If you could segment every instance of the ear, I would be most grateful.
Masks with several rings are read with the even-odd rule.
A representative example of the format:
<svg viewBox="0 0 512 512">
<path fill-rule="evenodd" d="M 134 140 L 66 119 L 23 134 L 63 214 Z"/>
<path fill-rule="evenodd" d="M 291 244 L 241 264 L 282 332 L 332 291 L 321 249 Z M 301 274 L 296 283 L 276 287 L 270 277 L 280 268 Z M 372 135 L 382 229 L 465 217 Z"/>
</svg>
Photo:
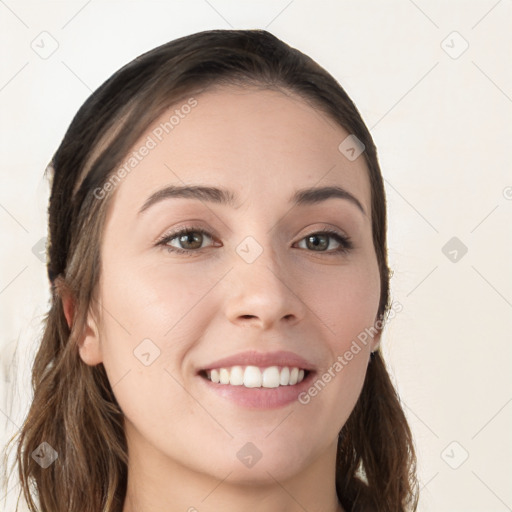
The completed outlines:
<svg viewBox="0 0 512 512">
<path fill-rule="evenodd" d="M 379 348 L 382 335 L 382 331 L 384 326 L 382 320 L 377 317 L 374 326 L 378 331 L 372 338 L 371 347 L 371 352 L 375 351 Z"/>
<path fill-rule="evenodd" d="M 90 306 L 87 316 L 85 331 L 82 337 L 79 341 L 79 352 L 80 356 L 85 363 L 91 366 L 95 366 L 103 361 L 98 324 L 93 314 L 92 308 Z"/>
<path fill-rule="evenodd" d="M 378 330 L 380 331 L 373 337 L 371 344 L 371 352 L 377 351 L 375 350 L 379 349 L 382 332 L 382 330 Z"/>
<path fill-rule="evenodd" d="M 67 323 L 70 331 L 73 323 L 74 314 L 75 310 L 75 301 L 70 291 L 66 288 L 59 289 L 62 302 L 65 318 L 66 316 Z"/>
<path fill-rule="evenodd" d="M 82 360 L 87 364 L 93 366 L 99 364 L 103 360 L 102 356 L 98 324 L 93 314 L 92 308 L 89 308 L 84 332 L 78 341 L 79 353 Z M 76 310 L 76 301 L 70 289 L 61 280 L 58 284 L 58 289 L 62 302 L 64 315 L 71 331 Z"/>
</svg>

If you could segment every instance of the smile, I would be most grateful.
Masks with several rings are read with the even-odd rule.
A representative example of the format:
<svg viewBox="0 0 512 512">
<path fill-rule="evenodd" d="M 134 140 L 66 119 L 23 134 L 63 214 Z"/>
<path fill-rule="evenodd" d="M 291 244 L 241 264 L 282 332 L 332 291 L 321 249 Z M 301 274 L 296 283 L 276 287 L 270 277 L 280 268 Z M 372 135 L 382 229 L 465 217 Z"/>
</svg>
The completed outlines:
<svg viewBox="0 0 512 512">
<path fill-rule="evenodd" d="M 234 366 L 227 368 L 222 368 L 207 370 L 203 374 L 206 378 L 214 383 L 235 386 L 243 386 L 249 388 L 256 388 L 260 387 L 269 388 L 276 388 L 280 386 L 293 386 L 303 381 L 308 372 L 302 368 L 282 366 L 284 367 L 273 366 L 262 368 L 255 366 Z"/>
</svg>

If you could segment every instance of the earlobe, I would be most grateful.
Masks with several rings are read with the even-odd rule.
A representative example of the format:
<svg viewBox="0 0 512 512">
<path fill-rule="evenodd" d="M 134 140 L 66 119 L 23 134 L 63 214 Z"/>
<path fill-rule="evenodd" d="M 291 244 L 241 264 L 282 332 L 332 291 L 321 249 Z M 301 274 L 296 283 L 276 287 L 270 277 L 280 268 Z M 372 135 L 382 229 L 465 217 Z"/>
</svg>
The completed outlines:
<svg viewBox="0 0 512 512">
<path fill-rule="evenodd" d="M 383 326 L 381 321 L 378 321 L 375 323 L 380 325 L 380 328 L 378 328 L 378 332 L 372 338 L 371 347 L 371 351 L 372 353 L 378 350 L 381 340 Z"/>
<path fill-rule="evenodd" d="M 80 356 L 85 363 L 91 366 L 95 366 L 103 361 L 100 341 L 99 330 L 91 311 L 89 311 L 83 336 L 79 341 L 79 352 Z"/>
<path fill-rule="evenodd" d="M 371 352 L 375 352 L 379 348 L 380 344 L 380 338 L 381 334 L 379 331 L 379 334 L 374 337 L 372 343 L 371 348 Z"/>
</svg>

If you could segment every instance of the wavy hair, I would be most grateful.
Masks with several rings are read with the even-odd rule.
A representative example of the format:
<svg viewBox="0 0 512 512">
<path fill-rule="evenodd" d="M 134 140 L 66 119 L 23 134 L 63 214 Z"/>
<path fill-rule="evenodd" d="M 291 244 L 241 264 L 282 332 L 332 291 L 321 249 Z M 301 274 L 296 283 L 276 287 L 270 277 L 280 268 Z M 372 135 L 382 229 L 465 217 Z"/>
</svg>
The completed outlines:
<svg viewBox="0 0 512 512">
<path fill-rule="evenodd" d="M 51 305 L 44 321 L 44 331 L 32 368 L 33 399 L 21 429 L 9 442 L 17 441 L 15 461 L 23 494 L 31 512 L 122 512 L 127 483 L 127 449 L 122 412 L 114 396 L 103 365 L 89 366 L 79 356 L 78 341 L 84 331 L 88 311 L 94 305 L 99 275 L 101 236 L 110 196 L 99 202 L 94 193 L 107 182 L 135 142 L 168 107 L 214 86 L 233 85 L 249 86 L 294 93 L 362 141 L 371 188 L 371 217 L 373 242 L 380 270 L 381 292 L 377 316 L 384 321 L 390 309 L 390 272 L 387 261 L 385 189 L 373 140 L 355 105 L 335 78 L 312 59 L 265 30 L 209 30 L 179 38 L 145 53 L 118 70 L 86 100 L 74 117 L 47 170 L 51 185 L 49 208 L 48 276 L 52 287 Z M 391 381 L 381 354 L 378 349 L 371 356 L 362 390 L 354 409 L 339 434 L 336 467 L 336 488 L 339 500 L 347 511 L 403 512 L 416 509 L 418 497 L 414 443 L 399 397 Z M 44 441 L 58 453 L 57 461 L 44 469 L 30 455 Z M 62 293 L 71 293 L 75 306 L 73 322 L 69 328 L 63 308 Z"/>
</svg>

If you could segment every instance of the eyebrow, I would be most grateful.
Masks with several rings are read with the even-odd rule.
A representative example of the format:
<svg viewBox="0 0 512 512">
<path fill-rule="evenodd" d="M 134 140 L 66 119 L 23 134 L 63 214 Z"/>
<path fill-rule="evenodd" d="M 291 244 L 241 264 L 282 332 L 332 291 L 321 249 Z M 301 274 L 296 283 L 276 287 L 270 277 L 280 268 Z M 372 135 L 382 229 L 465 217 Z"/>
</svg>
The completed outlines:
<svg viewBox="0 0 512 512">
<path fill-rule="evenodd" d="M 236 208 L 236 194 L 232 191 L 227 189 L 210 186 L 192 185 L 181 186 L 171 185 L 157 191 L 147 198 L 139 212 L 139 215 L 155 204 L 164 200 L 172 198 L 188 198 L 220 204 Z M 349 201 L 354 205 L 366 216 L 366 213 L 361 203 L 356 197 L 346 190 L 338 186 L 325 186 L 327 187 L 308 188 L 297 190 L 290 199 L 290 203 L 295 206 L 308 205 L 317 204 L 332 198 L 337 198 Z"/>
</svg>

